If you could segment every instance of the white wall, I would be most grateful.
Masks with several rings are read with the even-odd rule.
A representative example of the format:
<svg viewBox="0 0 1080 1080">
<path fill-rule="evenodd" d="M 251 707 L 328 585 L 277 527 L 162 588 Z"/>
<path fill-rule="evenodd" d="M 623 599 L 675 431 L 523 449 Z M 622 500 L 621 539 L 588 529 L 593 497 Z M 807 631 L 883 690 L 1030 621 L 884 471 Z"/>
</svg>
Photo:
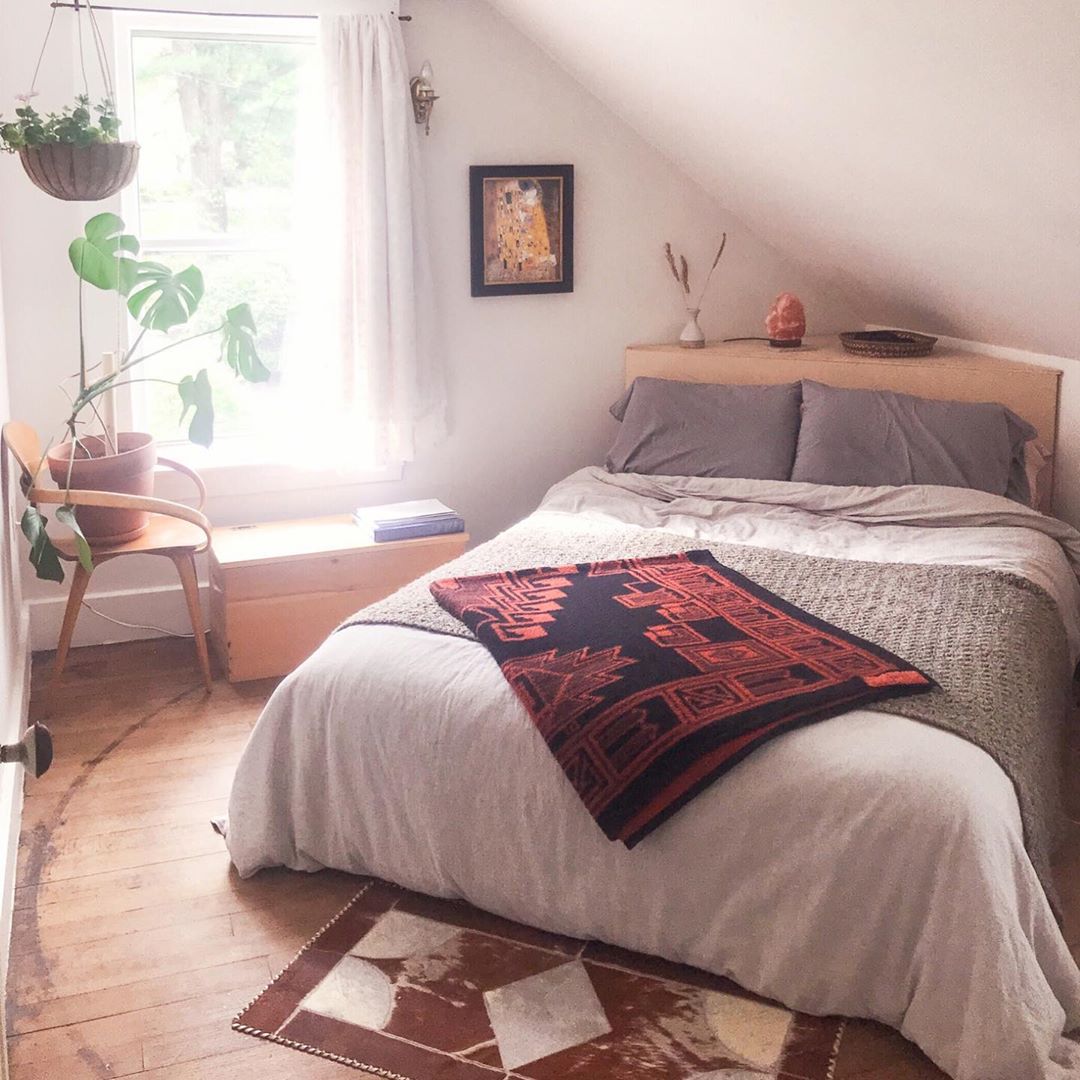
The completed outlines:
<svg viewBox="0 0 1080 1080">
<path fill-rule="evenodd" d="M 683 320 L 679 298 L 660 253 L 665 239 L 687 252 L 700 272 L 726 229 L 730 241 L 701 320 L 712 337 L 761 333 L 763 316 L 776 293 L 789 288 L 804 297 L 814 333 L 850 325 L 854 315 L 821 291 L 609 111 L 483 0 L 416 0 L 404 8 L 415 17 L 403 28 L 413 69 L 430 58 L 441 98 L 434 110 L 431 135 L 422 141 L 433 235 L 432 245 L 450 385 L 453 434 L 441 447 L 410 465 L 402 483 L 223 498 L 209 507 L 213 520 L 223 523 L 340 512 L 364 502 L 433 495 L 462 510 L 475 538 L 485 539 L 532 509 L 550 484 L 580 466 L 601 461 L 613 432 L 605 409 L 621 389 L 622 348 L 629 342 L 674 339 Z M 53 387 L 59 374 L 73 369 L 74 285 L 64 259 L 65 245 L 91 207 L 66 208 L 33 190 L 14 162 L 0 161 L 0 230 L 9 282 L 11 356 L 20 359 L 11 387 L 15 412 L 42 428 L 55 424 L 60 399 Z M 473 299 L 469 294 L 468 165 L 517 162 L 572 162 L 576 169 L 575 292 L 565 295 Z M 48 12 L 35 0 L 6 0 L 0 12 L 0 102 L 22 87 L 29 49 Z M 183 628 L 182 606 L 172 589 L 146 597 L 111 597 L 99 600 L 103 610 Z M 151 565 L 136 578 L 129 559 L 100 568 L 93 583 L 99 594 L 135 586 L 172 583 Z M 46 648 L 55 640 L 61 597 L 34 584 L 31 593 L 54 601 L 38 611 L 35 645 Z M 125 633 L 84 612 L 77 641 L 114 640 Z"/>
<path fill-rule="evenodd" d="M 24 608 L 21 602 L 19 574 L 12 557 L 18 542 L 14 514 L 17 504 L 12 473 L 0 474 L 0 743 L 18 740 L 25 725 L 28 701 L 28 631 Z M 0 994 L 6 988 L 14 893 L 18 836 L 22 801 L 23 769 L 14 765 L 0 766 Z M 4 344 L 3 282 L 0 274 L 0 424 L 9 419 L 8 372 Z M 4 1021 L 0 1016 L 0 1075 L 7 1076 L 7 1054 Z"/>
<path fill-rule="evenodd" d="M 924 327 L 927 331 L 1048 354 L 1080 358 L 1080 5 L 1073 0 L 907 0 L 760 0 L 708 4 L 699 0 L 491 0 L 602 99 L 764 238 L 838 283 L 867 322 Z"/>
</svg>

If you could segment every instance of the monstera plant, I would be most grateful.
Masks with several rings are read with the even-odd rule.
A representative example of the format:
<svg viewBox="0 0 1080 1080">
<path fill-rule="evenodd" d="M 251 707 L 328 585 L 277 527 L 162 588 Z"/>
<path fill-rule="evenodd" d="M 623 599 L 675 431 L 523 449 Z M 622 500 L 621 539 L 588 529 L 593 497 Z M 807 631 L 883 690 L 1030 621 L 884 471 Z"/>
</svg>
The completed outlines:
<svg viewBox="0 0 1080 1080">
<path fill-rule="evenodd" d="M 60 445 L 50 443 L 45 456 L 52 477 L 62 490 L 89 489 L 151 495 L 157 458 L 155 441 L 150 434 L 110 431 L 102 420 L 99 399 L 139 380 L 170 383 L 176 387 L 180 419 L 191 441 L 206 447 L 213 442 L 214 414 L 212 385 L 205 367 L 176 381 L 146 374 L 143 366 L 157 356 L 195 339 L 218 337 L 220 359 L 236 377 L 254 383 L 265 381 L 271 374 L 258 355 L 255 323 L 248 303 L 240 303 L 226 310 L 209 329 L 184 335 L 175 333 L 195 316 L 205 293 L 202 272 L 193 265 L 176 272 L 160 262 L 139 259 L 140 243 L 117 215 L 105 212 L 87 221 L 83 234 L 70 244 L 68 258 L 78 279 L 79 363 L 77 387 L 68 394 L 71 410 L 64 423 L 67 439 Z M 87 287 L 120 295 L 137 327 L 131 344 L 109 368 L 88 364 L 84 326 L 84 294 Z M 59 506 L 55 518 L 74 532 L 79 557 L 88 570 L 92 565 L 91 542 L 121 542 L 136 536 L 147 527 L 147 516 L 136 511 Z M 30 560 L 40 578 L 62 582 L 64 570 L 46 530 L 47 520 L 38 507 L 28 506 L 21 520 L 22 529 L 30 543 Z M 87 434 L 94 425 L 100 425 L 100 434 Z"/>
</svg>

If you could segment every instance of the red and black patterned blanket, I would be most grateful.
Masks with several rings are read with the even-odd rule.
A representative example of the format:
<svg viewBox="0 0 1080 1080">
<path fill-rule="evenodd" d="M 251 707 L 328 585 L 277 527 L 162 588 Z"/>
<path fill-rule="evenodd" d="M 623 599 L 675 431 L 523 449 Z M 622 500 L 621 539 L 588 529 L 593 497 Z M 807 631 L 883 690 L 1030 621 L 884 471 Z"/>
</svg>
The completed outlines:
<svg viewBox="0 0 1080 1080">
<path fill-rule="evenodd" d="M 439 604 L 468 627 L 495 658 L 579 796 L 607 836 L 633 846 L 754 749 L 783 732 L 883 699 L 931 690 L 936 684 L 930 677 L 884 649 L 814 617 L 720 563 L 706 550 L 678 554 L 512 571 L 434 581 L 430 591 Z"/>
</svg>

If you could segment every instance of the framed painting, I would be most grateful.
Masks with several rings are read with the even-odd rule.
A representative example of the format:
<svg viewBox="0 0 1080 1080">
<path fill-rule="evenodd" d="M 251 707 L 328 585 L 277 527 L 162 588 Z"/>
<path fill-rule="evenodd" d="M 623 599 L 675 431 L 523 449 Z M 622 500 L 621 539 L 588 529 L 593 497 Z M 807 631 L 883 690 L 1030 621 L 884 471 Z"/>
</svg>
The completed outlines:
<svg viewBox="0 0 1080 1080">
<path fill-rule="evenodd" d="M 471 166 L 470 173 L 471 276 L 472 296 L 573 292 L 573 188 L 574 170 L 572 165 L 524 165 L 520 166 Z"/>
</svg>

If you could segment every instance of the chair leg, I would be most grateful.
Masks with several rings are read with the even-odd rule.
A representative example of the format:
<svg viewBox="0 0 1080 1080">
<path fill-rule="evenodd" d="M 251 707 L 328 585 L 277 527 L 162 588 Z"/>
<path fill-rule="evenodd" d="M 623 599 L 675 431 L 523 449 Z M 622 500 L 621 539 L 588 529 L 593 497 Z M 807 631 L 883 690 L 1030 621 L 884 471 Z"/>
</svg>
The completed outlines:
<svg viewBox="0 0 1080 1080">
<path fill-rule="evenodd" d="M 195 640 L 196 649 L 206 688 L 208 692 L 212 689 L 212 680 L 206 636 L 204 629 L 199 594 L 195 559 L 192 553 L 184 552 L 172 556 L 184 590 Z"/>
<path fill-rule="evenodd" d="M 80 562 L 75 562 L 71 585 L 64 615 L 50 682 L 49 695 L 50 702 L 57 691 L 66 662 L 82 602 L 91 577 L 91 572 L 86 570 Z"/>
</svg>

